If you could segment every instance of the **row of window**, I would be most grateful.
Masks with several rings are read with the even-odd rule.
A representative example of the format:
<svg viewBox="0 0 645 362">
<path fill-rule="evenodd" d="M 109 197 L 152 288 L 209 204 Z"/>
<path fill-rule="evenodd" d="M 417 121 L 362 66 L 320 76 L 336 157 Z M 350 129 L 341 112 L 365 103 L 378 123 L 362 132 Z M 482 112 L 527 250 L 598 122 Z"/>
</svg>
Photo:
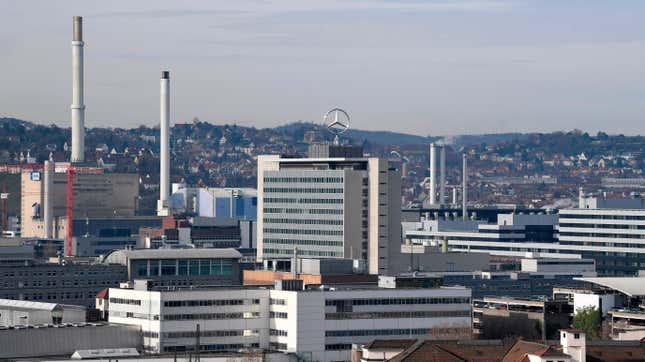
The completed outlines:
<svg viewBox="0 0 645 362">
<path fill-rule="evenodd" d="M 340 343 L 342 344 L 326 344 L 325 346 L 325 350 L 351 350 L 352 348 L 352 344 L 344 344 Z"/>
<path fill-rule="evenodd" d="M 567 214 L 561 211 L 559 217 L 561 219 L 592 219 L 615 220 L 645 220 L 645 215 L 593 215 Z"/>
<path fill-rule="evenodd" d="M 323 257 L 343 257 L 343 252 L 322 251 L 302 250 L 298 250 L 298 255 L 302 256 Z M 289 249 L 281 249 L 267 248 L 263 248 L 263 253 L 266 255 L 272 254 L 277 255 L 293 255 L 293 250 Z"/>
<path fill-rule="evenodd" d="M 114 298 L 109 298 L 109 302 L 112 304 L 116 304 L 135 305 L 139 306 L 143 303 L 141 302 L 143 301 L 134 299 Z"/>
<path fill-rule="evenodd" d="M 264 223 L 271 223 L 292 224 L 315 225 L 343 225 L 343 219 L 336 220 L 332 219 L 300 219 L 278 218 L 264 218 Z"/>
<path fill-rule="evenodd" d="M 292 229 L 274 228 L 270 228 L 266 227 L 262 230 L 266 233 L 286 234 L 305 235 L 317 235 L 338 236 L 342 236 L 344 231 L 340 230 L 330 230 L 308 229 Z"/>
<path fill-rule="evenodd" d="M 287 301 L 285 299 L 271 298 L 270 299 L 270 305 L 287 305 Z"/>
<path fill-rule="evenodd" d="M 274 342 L 270 342 L 269 344 L 269 348 L 272 350 L 287 350 L 287 344 L 285 343 Z"/>
<path fill-rule="evenodd" d="M 279 312 L 271 311 L 269 312 L 269 316 L 270 318 L 283 319 L 287 319 L 288 317 L 288 313 L 284 312 Z"/>
<path fill-rule="evenodd" d="M 159 315 L 154 314 L 136 313 L 132 312 L 116 311 L 111 310 L 110 312 L 110 316 L 117 317 L 127 318 L 131 318 L 147 320 L 159 320 Z"/>
<path fill-rule="evenodd" d="M 276 214 L 304 214 L 325 215 L 343 215 L 343 209 L 310 209 L 288 208 L 271 208 L 267 207 L 269 208 L 264 208 L 264 213 L 267 214 L 275 213 Z"/>
<path fill-rule="evenodd" d="M 242 336 L 246 337 L 251 336 L 255 336 L 259 335 L 259 330 L 254 330 L 247 329 L 243 330 L 204 330 L 199 332 L 199 337 L 233 337 Z M 194 338 L 198 335 L 196 331 L 179 331 L 177 332 L 166 332 L 162 333 L 162 338 Z"/>
<path fill-rule="evenodd" d="M 186 314 L 178 314 L 164 315 L 164 320 L 211 320 L 234 319 L 251 319 L 260 317 L 260 312 L 234 312 L 232 313 L 208 313 Z"/>
<path fill-rule="evenodd" d="M 431 334 L 435 335 L 448 334 L 452 334 L 456 332 L 461 332 L 468 333 L 470 328 L 434 328 L 430 329 L 424 328 L 419 328 L 417 329 L 379 329 L 357 330 L 329 330 L 325 332 L 325 337 L 343 337 L 366 336 L 379 336 L 402 335 L 424 335 Z"/>
<path fill-rule="evenodd" d="M 137 272 L 139 276 L 164 276 L 187 275 L 209 275 L 226 276 L 232 274 L 232 260 L 226 259 L 163 259 L 159 260 L 143 260 L 136 263 Z"/>
<path fill-rule="evenodd" d="M 471 298 L 469 297 L 444 297 L 440 298 L 395 298 L 373 299 L 328 300 L 325 301 L 326 306 L 364 305 L 400 305 L 423 304 L 470 304 Z"/>
<path fill-rule="evenodd" d="M 567 236 L 569 237 L 573 236 L 580 237 L 593 237 L 616 238 L 640 239 L 645 239 L 645 233 L 641 234 L 627 234 L 605 233 L 593 233 L 571 232 L 566 232 L 560 231 L 560 236 Z"/>
<path fill-rule="evenodd" d="M 638 229 L 641 230 L 645 229 L 645 225 L 637 225 L 615 224 L 588 224 L 580 223 L 582 224 L 574 223 L 559 223 L 559 227 L 585 228 L 589 228 L 612 229 L 627 229 L 634 230 Z"/>
<path fill-rule="evenodd" d="M 341 313 L 325 313 L 325 319 L 330 320 L 361 319 L 385 319 L 408 318 L 426 318 L 449 317 L 466 317 L 470 316 L 470 310 L 460 310 L 456 311 L 403 311 L 381 312 L 363 312 Z"/>
<path fill-rule="evenodd" d="M 284 330 L 272 329 L 270 329 L 270 336 L 288 336 L 288 331 Z"/>
<path fill-rule="evenodd" d="M 265 193 L 273 192 L 280 193 L 317 193 L 315 194 L 324 193 L 343 193 L 343 188 L 318 188 L 296 187 L 291 188 L 289 187 L 267 187 L 263 189 Z"/>
<path fill-rule="evenodd" d="M 322 199 L 314 198 L 301 198 L 267 197 L 263 198 L 264 203 L 285 203 L 308 204 L 343 204 L 343 199 L 329 198 Z"/>
<path fill-rule="evenodd" d="M 240 350 L 246 348 L 259 348 L 259 343 L 251 343 L 247 344 L 238 343 L 234 344 L 200 344 L 200 351 L 232 351 L 236 352 Z M 180 345 L 178 346 L 165 346 L 163 349 L 164 352 L 184 352 L 195 351 L 195 345 Z"/>
<path fill-rule="evenodd" d="M 260 299 L 231 299 L 229 300 L 182 300 L 164 301 L 164 307 L 188 307 L 211 306 L 223 306 L 246 305 L 255 305 L 260 304 Z"/>
<path fill-rule="evenodd" d="M 292 183 L 343 183 L 343 177 L 272 177 L 268 176 L 263 179 L 265 183 L 273 182 Z"/>
<path fill-rule="evenodd" d="M 267 238 L 262 241 L 266 244 L 292 245 L 300 245 L 323 246 L 329 246 L 342 247 L 344 242 L 340 241 L 316 240 L 289 239 L 283 239 Z"/>
</svg>

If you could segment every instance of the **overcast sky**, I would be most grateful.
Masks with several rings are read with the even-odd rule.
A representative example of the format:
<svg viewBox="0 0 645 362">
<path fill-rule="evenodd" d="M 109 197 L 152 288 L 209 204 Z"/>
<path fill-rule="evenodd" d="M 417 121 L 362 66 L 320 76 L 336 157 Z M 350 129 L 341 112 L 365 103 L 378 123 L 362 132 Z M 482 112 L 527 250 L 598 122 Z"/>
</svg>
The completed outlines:
<svg viewBox="0 0 645 362">
<path fill-rule="evenodd" d="M 60 1 L 0 0 L 0 115 L 68 126 L 70 117 L 72 15 L 84 16 L 86 126 L 153 126 L 158 120 L 159 77 L 162 70 L 171 70 L 173 102 L 173 122 L 188 122 L 194 117 L 216 123 L 230 123 L 266 127 L 297 120 L 319 121 L 329 108 L 342 107 L 351 114 L 353 128 L 400 131 L 424 135 L 567 130 L 575 129 L 631 134 L 645 134 L 645 1 L 518 1 L 458 0 L 432 1 L 410 0 L 178 1 L 145 0 L 129 1 Z"/>
</svg>

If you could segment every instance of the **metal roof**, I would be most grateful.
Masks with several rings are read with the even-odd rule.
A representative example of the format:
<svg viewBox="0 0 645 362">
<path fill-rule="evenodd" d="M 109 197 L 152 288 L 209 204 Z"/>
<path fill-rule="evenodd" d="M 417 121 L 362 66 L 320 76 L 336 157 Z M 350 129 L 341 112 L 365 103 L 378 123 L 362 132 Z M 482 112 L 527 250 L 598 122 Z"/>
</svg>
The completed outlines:
<svg viewBox="0 0 645 362">
<path fill-rule="evenodd" d="M 71 359 L 92 359 L 96 358 L 117 357 L 129 357 L 140 356 L 136 348 L 111 348 L 109 349 L 99 349 L 81 350 L 77 350 L 72 354 Z"/>
<path fill-rule="evenodd" d="M 595 284 L 612 289 L 616 290 L 631 297 L 645 296 L 645 277 L 582 277 L 573 279 Z"/>
<path fill-rule="evenodd" d="M 168 259 L 191 258 L 199 259 L 200 258 L 229 258 L 238 259 L 242 257 L 241 253 L 232 248 L 199 248 L 195 249 L 153 249 L 131 250 L 121 250 L 129 259 Z"/>
<path fill-rule="evenodd" d="M 16 309 L 23 310 L 42 310 L 51 311 L 60 305 L 59 304 L 51 303 L 46 303 L 29 301 L 19 300 L 4 299 L 0 299 L 0 308 Z"/>
</svg>

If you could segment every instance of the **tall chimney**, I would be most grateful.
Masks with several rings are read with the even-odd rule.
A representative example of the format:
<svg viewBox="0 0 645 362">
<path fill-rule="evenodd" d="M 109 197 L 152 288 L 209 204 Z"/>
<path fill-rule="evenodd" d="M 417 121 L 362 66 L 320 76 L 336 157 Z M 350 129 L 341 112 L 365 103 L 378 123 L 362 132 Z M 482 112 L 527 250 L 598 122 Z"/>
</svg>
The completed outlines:
<svg viewBox="0 0 645 362">
<path fill-rule="evenodd" d="M 468 179 L 467 170 L 467 158 L 466 154 L 463 154 L 462 157 L 463 162 L 462 179 L 462 219 L 464 220 L 468 220 L 467 205 L 467 177 Z"/>
<path fill-rule="evenodd" d="M 433 142 L 430 146 L 430 176 L 429 199 L 429 203 L 432 205 L 436 204 L 436 173 L 437 175 L 436 168 L 436 149 L 437 147 Z"/>
<path fill-rule="evenodd" d="M 170 149 L 169 144 L 169 131 L 170 123 L 169 119 L 170 113 L 170 71 L 163 71 L 160 80 L 160 196 L 158 201 L 157 210 L 159 216 L 169 216 L 170 179 L 169 168 Z"/>
<path fill-rule="evenodd" d="M 43 225 L 46 239 L 50 239 L 53 238 L 53 189 L 53 181 L 54 163 L 49 161 L 45 161 L 44 164 L 43 191 Z"/>
<path fill-rule="evenodd" d="M 71 110 L 72 128 L 72 141 L 71 162 L 76 163 L 80 163 L 84 162 L 84 117 L 85 113 L 84 96 L 84 70 L 83 51 L 84 45 L 82 33 L 82 17 L 78 16 L 73 16 L 73 39 L 72 43 L 73 69 L 73 85 Z"/>
<path fill-rule="evenodd" d="M 445 145 L 442 145 L 440 149 L 439 172 L 439 204 L 445 204 L 445 192 L 446 166 L 446 162 Z"/>
</svg>

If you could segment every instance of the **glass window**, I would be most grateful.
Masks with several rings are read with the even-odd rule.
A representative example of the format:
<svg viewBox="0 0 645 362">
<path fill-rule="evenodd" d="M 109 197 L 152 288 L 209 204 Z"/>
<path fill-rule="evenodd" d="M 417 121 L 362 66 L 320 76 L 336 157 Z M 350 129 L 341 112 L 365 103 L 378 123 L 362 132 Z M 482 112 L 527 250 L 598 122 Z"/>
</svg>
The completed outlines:
<svg viewBox="0 0 645 362">
<path fill-rule="evenodd" d="M 199 275 L 209 275 L 210 273 L 210 259 L 200 259 L 199 261 L 200 265 L 199 270 Z"/>
<path fill-rule="evenodd" d="M 221 274 L 224 275 L 231 275 L 232 273 L 232 261 L 230 260 L 222 260 L 221 262 L 222 266 L 222 270 Z"/>
<path fill-rule="evenodd" d="M 150 276 L 158 276 L 159 274 L 159 260 L 154 260 L 154 259 L 149 261 L 150 265 Z"/>
<path fill-rule="evenodd" d="M 189 275 L 199 275 L 199 260 L 197 259 L 192 259 L 190 260 L 189 271 Z"/>
<path fill-rule="evenodd" d="M 212 259 L 211 261 L 211 265 L 210 274 L 213 275 L 221 275 L 221 260 L 219 259 Z"/>
<path fill-rule="evenodd" d="M 176 262 L 175 258 L 170 260 L 162 260 L 161 263 L 161 275 L 169 276 L 170 275 L 176 275 Z"/>
<path fill-rule="evenodd" d="M 183 259 L 179 259 L 181 260 L 178 260 L 178 274 L 181 275 L 188 275 L 188 264 L 189 264 L 188 260 Z"/>
<path fill-rule="evenodd" d="M 137 274 L 140 276 L 147 276 L 148 274 L 148 262 L 146 261 L 138 261 L 137 264 Z"/>
</svg>

